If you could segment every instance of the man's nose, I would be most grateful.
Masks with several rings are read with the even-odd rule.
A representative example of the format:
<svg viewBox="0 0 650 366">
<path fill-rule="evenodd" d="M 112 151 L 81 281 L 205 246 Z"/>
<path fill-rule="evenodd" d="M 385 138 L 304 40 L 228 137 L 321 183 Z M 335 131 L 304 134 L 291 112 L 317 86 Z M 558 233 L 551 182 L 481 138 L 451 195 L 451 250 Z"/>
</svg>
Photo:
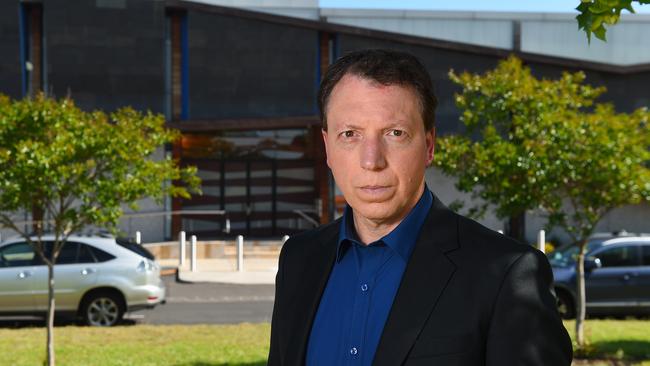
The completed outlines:
<svg viewBox="0 0 650 366">
<path fill-rule="evenodd" d="M 385 168 L 387 164 L 385 157 L 385 153 L 383 144 L 380 138 L 376 138 L 367 138 L 363 143 L 361 149 L 361 168 L 368 170 L 380 170 Z"/>
</svg>

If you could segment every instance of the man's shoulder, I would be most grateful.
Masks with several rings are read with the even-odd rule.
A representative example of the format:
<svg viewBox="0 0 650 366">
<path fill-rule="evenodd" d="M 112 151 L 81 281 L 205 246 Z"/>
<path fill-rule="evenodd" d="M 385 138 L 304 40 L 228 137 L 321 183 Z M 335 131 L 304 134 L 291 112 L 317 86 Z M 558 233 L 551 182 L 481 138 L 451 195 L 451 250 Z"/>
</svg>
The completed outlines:
<svg viewBox="0 0 650 366">
<path fill-rule="evenodd" d="M 459 247 L 466 253 L 472 253 L 473 257 L 488 259 L 494 259 L 498 258 L 503 260 L 510 261 L 515 260 L 524 254 L 538 252 L 535 248 L 507 236 L 496 231 L 490 229 L 474 220 L 458 214 L 458 237 Z"/>
<path fill-rule="evenodd" d="M 449 259 L 457 266 L 457 270 L 475 281 L 481 281 L 486 289 L 493 284 L 502 282 L 515 269 L 517 274 L 523 271 L 538 272 L 541 268 L 545 274 L 548 267 L 548 262 L 544 254 L 532 246 L 518 241 L 498 232 L 494 231 L 467 217 L 457 215 L 457 234 L 458 244 L 457 249 L 447 254 Z"/>
</svg>

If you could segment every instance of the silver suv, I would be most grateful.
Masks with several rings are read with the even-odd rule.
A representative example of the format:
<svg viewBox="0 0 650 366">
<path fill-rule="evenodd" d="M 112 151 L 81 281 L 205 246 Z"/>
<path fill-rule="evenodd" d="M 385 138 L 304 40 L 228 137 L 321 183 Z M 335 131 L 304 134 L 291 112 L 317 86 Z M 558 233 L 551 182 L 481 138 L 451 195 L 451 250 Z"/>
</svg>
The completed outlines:
<svg viewBox="0 0 650 366">
<path fill-rule="evenodd" d="M 62 249 L 54 267 L 55 291 L 55 308 L 58 315 L 73 315 L 88 325 L 97 326 L 111 326 L 120 322 L 125 312 L 153 307 L 165 302 L 165 286 L 160 277 L 160 268 L 148 251 L 139 245 L 118 239 L 93 236 L 71 236 Z M 0 315 L 44 315 L 47 310 L 48 286 L 48 274 L 47 267 L 29 244 L 19 237 L 0 243 Z M 45 250 L 48 258 L 54 236 L 44 236 Z"/>
</svg>

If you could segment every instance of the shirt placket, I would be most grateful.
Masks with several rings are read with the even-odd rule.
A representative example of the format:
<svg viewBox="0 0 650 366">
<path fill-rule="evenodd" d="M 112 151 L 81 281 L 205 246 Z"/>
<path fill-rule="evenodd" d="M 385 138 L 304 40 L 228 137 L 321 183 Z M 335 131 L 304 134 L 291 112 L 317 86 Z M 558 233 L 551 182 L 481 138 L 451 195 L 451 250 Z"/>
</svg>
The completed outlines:
<svg viewBox="0 0 650 366">
<path fill-rule="evenodd" d="M 357 280 L 355 284 L 354 299 L 350 331 L 349 344 L 349 353 L 347 365 L 361 365 L 365 364 L 364 357 L 367 353 L 365 349 L 365 337 L 367 329 L 367 324 L 371 302 L 371 296 L 374 288 L 377 272 L 383 261 L 383 255 L 381 248 L 361 248 L 357 247 L 354 251 L 356 256 L 361 256 L 361 258 L 356 258 L 359 264 Z"/>
</svg>

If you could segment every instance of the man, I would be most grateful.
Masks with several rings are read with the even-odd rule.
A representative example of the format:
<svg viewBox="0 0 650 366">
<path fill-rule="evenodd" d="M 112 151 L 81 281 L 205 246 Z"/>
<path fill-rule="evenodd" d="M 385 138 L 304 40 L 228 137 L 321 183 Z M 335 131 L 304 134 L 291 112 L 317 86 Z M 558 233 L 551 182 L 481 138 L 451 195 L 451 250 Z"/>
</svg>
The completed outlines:
<svg viewBox="0 0 650 366">
<path fill-rule="evenodd" d="M 348 54 L 330 66 L 320 86 L 319 103 L 328 164 L 348 204 L 342 218 L 329 224 L 293 237 L 285 243 L 280 255 L 272 323 L 269 365 L 437 365 L 534 365 L 555 366 L 570 365 L 572 356 L 571 342 L 556 311 L 550 266 L 541 252 L 490 230 L 449 210 L 426 187 L 424 174 L 434 155 L 434 114 L 436 103 L 430 77 L 419 61 L 409 54 L 383 50 L 366 50 Z"/>
</svg>

